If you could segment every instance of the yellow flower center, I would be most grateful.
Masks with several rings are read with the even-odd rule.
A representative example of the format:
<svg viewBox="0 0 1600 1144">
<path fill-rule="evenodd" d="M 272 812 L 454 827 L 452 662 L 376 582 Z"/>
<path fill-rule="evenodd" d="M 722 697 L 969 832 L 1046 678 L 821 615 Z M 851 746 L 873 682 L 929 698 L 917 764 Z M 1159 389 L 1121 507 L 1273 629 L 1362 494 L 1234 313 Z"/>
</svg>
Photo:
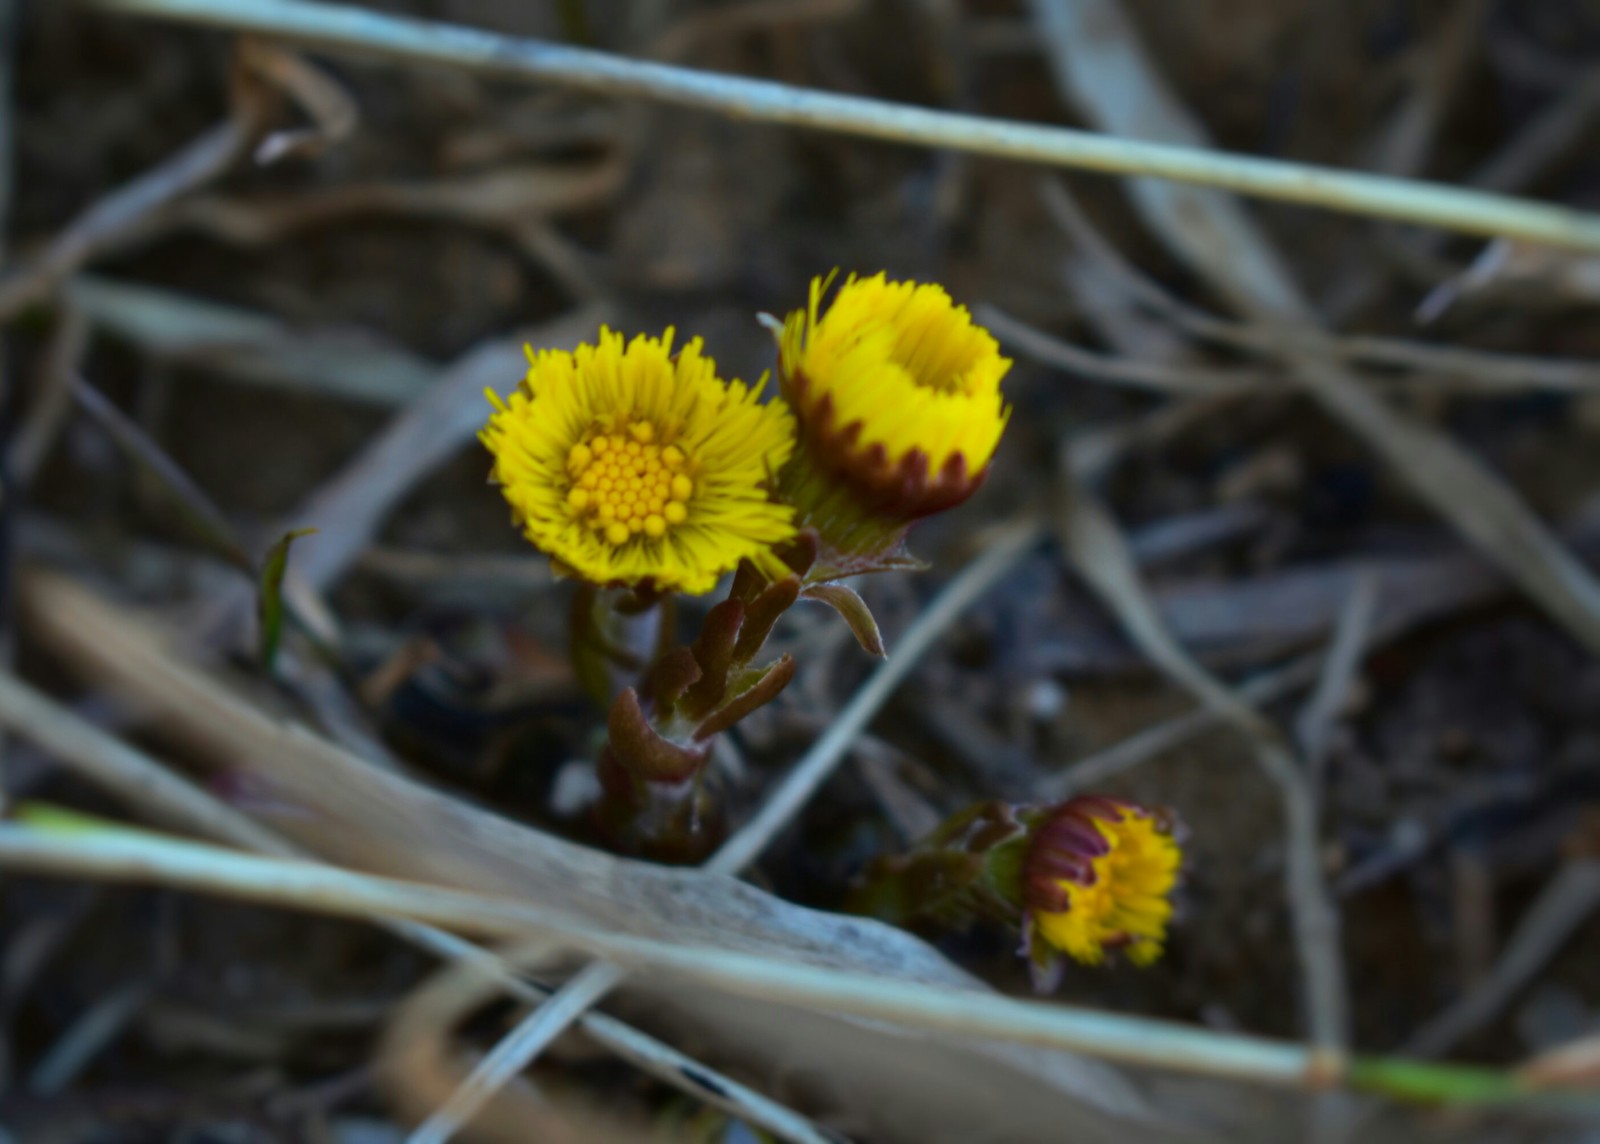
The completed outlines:
<svg viewBox="0 0 1600 1144">
<path fill-rule="evenodd" d="M 634 421 L 621 432 L 596 431 L 569 449 L 566 466 L 572 483 L 567 495 L 567 504 L 574 514 L 614 548 L 641 534 L 659 540 L 671 527 L 687 520 L 687 504 L 694 491 L 694 481 L 686 471 L 688 459 L 677 445 L 659 443 L 657 427 L 649 421 Z"/>
<path fill-rule="evenodd" d="M 626 340 L 603 327 L 596 340 L 573 349 L 530 351 L 528 372 L 516 390 L 504 398 L 490 392 L 493 412 L 480 437 L 495 459 L 492 474 L 525 537 L 552 557 L 557 571 L 599 586 L 648 586 L 661 591 L 699 595 L 712 591 L 721 576 L 748 559 L 776 578 L 787 570 L 771 549 L 794 536 L 793 509 L 772 498 L 772 475 L 782 470 L 794 447 L 795 421 L 784 402 L 761 400 L 761 387 L 719 377 L 699 338 L 675 348 L 673 331 Z"/>
</svg>

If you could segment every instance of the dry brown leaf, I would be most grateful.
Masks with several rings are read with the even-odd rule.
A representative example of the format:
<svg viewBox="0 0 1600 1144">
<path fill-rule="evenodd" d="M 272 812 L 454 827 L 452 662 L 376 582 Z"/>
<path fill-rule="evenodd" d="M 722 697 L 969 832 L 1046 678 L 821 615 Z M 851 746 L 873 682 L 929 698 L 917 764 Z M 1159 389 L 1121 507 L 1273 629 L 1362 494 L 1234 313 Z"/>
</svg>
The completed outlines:
<svg viewBox="0 0 1600 1144">
<path fill-rule="evenodd" d="M 592 208 L 608 200 L 619 188 L 626 168 L 614 159 L 586 164 L 540 164 L 424 182 L 390 182 L 346 185 L 290 197 L 207 196 L 178 205 L 165 215 L 163 227 L 190 227 L 239 245 L 258 246 L 276 242 L 295 232 L 357 216 L 388 215 L 432 218 L 481 226 L 510 227 L 522 220 Z"/>
<path fill-rule="evenodd" d="M 136 709 L 167 737 L 296 811 L 273 817 L 271 825 L 311 852 L 354 869 L 513 897 L 586 919 L 616 932 L 694 942 L 965 989 L 984 986 L 913 936 L 869 920 L 841 917 L 793 906 L 731 878 L 623 860 L 545 835 L 378 769 L 298 726 L 269 716 L 227 686 L 215 671 L 202 671 L 172 655 L 162 635 L 65 577 L 32 571 L 19 584 L 19 603 L 31 635 L 69 665 Z M 724 999 L 716 1003 L 676 988 L 651 1000 L 657 1019 L 665 1011 L 728 1059 L 768 1062 L 769 1068 L 812 1073 L 886 1139 L 973 1139 L 937 1127 L 968 1124 L 979 1111 L 1006 1132 L 1048 1124 L 1081 1140 L 1125 1141 L 1132 1125 L 1153 1140 L 1167 1139 L 1175 1129 L 1158 1119 L 1121 1070 L 1066 1054 L 999 1046 L 946 1046 L 874 1025 Z M 974 1088 L 1008 1095 L 1005 1104 L 975 1097 Z M 759 1046 L 744 1022 L 755 1019 L 760 1027 Z M 901 1130 L 912 1123 L 929 1132 L 909 1135 Z"/>
</svg>

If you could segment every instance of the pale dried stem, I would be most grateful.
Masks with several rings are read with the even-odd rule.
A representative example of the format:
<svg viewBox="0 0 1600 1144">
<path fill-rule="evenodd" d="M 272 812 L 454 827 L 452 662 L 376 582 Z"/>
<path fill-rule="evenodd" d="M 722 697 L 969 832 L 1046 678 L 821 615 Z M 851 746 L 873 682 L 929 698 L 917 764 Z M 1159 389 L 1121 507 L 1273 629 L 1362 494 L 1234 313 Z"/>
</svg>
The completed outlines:
<svg viewBox="0 0 1600 1144">
<path fill-rule="evenodd" d="M 1316 688 L 1295 723 L 1295 734 L 1313 792 L 1318 790 L 1333 728 L 1343 712 L 1357 679 L 1362 659 L 1366 652 L 1379 602 L 1379 582 L 1375 573 L 1365 573 L 1358 576 L 1342 611 Z"/>
<path fill-rule="evenodd" d="M 673 103 L 737 117 L 1106 173 L 1152 176 L 1280 200 L 1493 236 L 1511 237 L 1584 251 L 1600 251 L 1600 217 L 1551 205 L 1451 187 L 1161 143 L 927 109 L 648 62 L 465 27 L 402 18 L 371 10 L 298 0 L 234 0 L 223 6 L 208 0 L 94 0 L 106 10 L 275 36 L 323 49 L 383 59 L 456 66 L 495 76 Z"/>
<path fill-rule="evenodd" d="M 751 819 L 706 862 L 703 868 L 710 873 L 737 874 L 754 861 L 818 790 L 886 700 L 950 625 L 1039 541 L 1043 529 L 1028 522 L 992 538 L 981 555 L 960 572 L 906 631 L 897 647 Z M 459 1107 L 469 1110 L 486 1099 L 494 1087 L 523 1069 L 581 1013 L 623 980 L 621 971 L 601 961 L 590 965 L 563 986 L 542 1010 L 534 1012 L 513 1030 L 473 1073 L 460 1093 Z M 443 1109 L 410 1139 L 409 1144 L 437 1144 L 448 1136 L 447 1126 L 460 1121 Z"/>
<path fill-rule="evenodd" d="M 0 724 L 49 753 L 82 777 L 111 792 L 154 821 L 188 833 L 221 840 L 262 854 L 291 858 L 305 857 L 299 848 L 163 766 L 160 762 L 98 729 L 7 673 L 0 672 Z M 598 1014 L 582 1015 L 580 1025 L 596 1041 L 661 1080 L 766 1129 L 784 1139 L 813 1141 L 821 1138 L 800 1115 L 617 1020 Z M 413 921 L 397 920 L 386 923 L 396 934 L 447 960 L 468 965 L 520 1000 L 537 1005 L 545 1000 L 546 992 L 507 970 L 496 955 L 445 931 Z M 710 1086 L 693 1080 L 696 1074 L 712 1081 Z"/>
<path fill-rule="evenodd" d="M 102 249 L 140 226 L 162 207 L 219 177 L 247 153 L 259 130 L 254 115 L 240 113 L 214 127 L 155 168 L 106 196 L 74 221 L 52 241 L 47 250 L 24 267 L 0 281 L 0 324 L 10 320 L 23 308 L 42 300 Z"/>
<path fill-rule="evenodd" d="M 1499 393 L 1538 389 L 1582 393 L 1600 390 L 1600 366 L 1588 360 L 1505 353 L 1380 336 L 1333 335 L 1313 327 L 1290 325 L 1266 315 L 1253 315 L 1250 322 L 1230 321 L 1176 296 L 1133 265 L 1096 230 L 1058 179 L 1040 178 L 1040 198 L 1055 223 L 1134 302 L 1195 339 L 1279 361 L 1290 348 L 1313 350 L 1339 362 L 1408 370 L 1423 376 L 1404 382 L 1411 385 L 1427 384 L 1446 391 Z M 1043 359 L 1048 352 L 1043 341 L 1035 341 Z M 993 315 L 993 307 L 983 307 L 985 315 Z"/>
<path fill-rule="evenodd" d="M 1275 728 L 1192 658 L 1171 634 L 1144 584 L 1119 526 L 1099 502 L 1073 478 L 1070 458 L 1063 456 L 1062 507 L 1059 526 L 1063 547 L 1086 580 L 1119 619 L 1130 638 L 1159 668 L 1247 738 L 1262 769 L 1278 786 L 1282 795 L 1287 841 L 1286 887 L 1303 975 L 1307 1022 L 1313 1044 L 1324 1053 L 1340 1054 L 1349 1046 L 1349 1008 L 1343 959 L 1339 946 L 1338 916 L 1322 874 L 1316 804 L 1304 771 L 1291 756 Z"/>
<path fill-rule="evenodd" d="M 309 862 L 267 858 L 127 832 L 64 836 L 33 828 L 0 825 L 0 865 L 38 874 L 169 886 L 273 906 L 377 922 L 406 920 L 501 938 L 540 938 L 611 961 L 626 969 L 648 970 L 655 989 L 671 981 L 696 982 L 734 995 L 890 1022 L 931 1033 L 1065 1050 L 1151 1067 L 1300 1088 L 1312 1080 L 1313 1056 L 1300 1046 L 1153 1020 L 825 968 L 796 961 L 697 945 L 683 945 L 597 929 L 574 917 L 503 897 L 365 875 Z M 1322 1079 L 1337 1081 L 1337 1070 Z"/>
<path fill-rule="evenodd" d="M 1195 737 L 1223 725 L 1223 716 L 1213 707 L 1203 703 L 1192 710 L 1144 729 L 1079 761 L 1039 785 L 1037 796 L 1041 801 L 1057 801 L 1103 786 L 1107 781 Z M 1235 693 L 1241 703 L 1257 709 L 1313 684 L 1326 658 L 1319 652 L 1303 656 L 1273 671 L 1239 685 Z"/>
<path fill-rule="evenodd" d="M 1440 1056 L 1497 1016 L 1505 1006 L 1566 943 L 1574 933 L 1600 906 L 1600 859 L 1579 859 L 1563 865 L 1530 905 L 1491 972 L 1478 985 L 1422 1026 L 1405 1042 L 1404 1051 L 1419 1056 Z"/>
</svg>

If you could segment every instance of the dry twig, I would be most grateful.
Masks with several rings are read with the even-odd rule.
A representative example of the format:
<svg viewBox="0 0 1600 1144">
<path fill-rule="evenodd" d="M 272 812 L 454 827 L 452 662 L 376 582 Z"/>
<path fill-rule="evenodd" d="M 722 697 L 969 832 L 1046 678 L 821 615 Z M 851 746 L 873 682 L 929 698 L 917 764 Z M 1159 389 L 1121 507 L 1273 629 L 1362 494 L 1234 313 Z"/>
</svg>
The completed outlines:
<svg viewBox="0 0 1600 1144">
<path fill-rule="evenodd" d="M 1530 906 L 1491 972 L 1471 991 L 1430 1020 L 1408 1038 L 1404 1049 L 1415 1056 L 1430 1057 L 1444 1054 L 1493 1019 L 1567 941 L 1575 931 L 1600 905 L 1600 860 L 1578 859 L 1563 865 Z"/>
<path fill-rule="evenodd" d="M 311 127 L 274 131 L 256 147 L 253 157 L 258 164 L 268 165 L 291 156 L 310 157 L 347 138 L 354 130 L 359 120 L 359 110 L 353 99 L 329 76 L 297 55 L 269 42 L 247 39 L 240 43 L 241 55 L 252 70 L 284 91 L 312 120 Z"/>
<path fill-rule="evenodd" d="M 301 0 L 235 0 L 223 7 L 204 0 L 94 0 L 102 9 L 263 34 L 359 55 L 452 65 L 506 78 L 561 84 L 600 93 L 648 98 L 759 120 L 818 128 L 886 140 L 1110 173 L 1154 176 L 1282 200 L 1449 228 L 1486 236 L 1510 236 L 1574 249 L 1600 251 L 1600 218 L 1558 207 L 1444 186 L 1221 153 L 1192 145 L 1171 145 L 937 111 L 634 60 L 459 26 L 405 19 L 370 10 Z"/>
<path fill-rule="evenodd" d="M 1430 385 L 1453 392 L 1501 393 L 1535 389 L 1582 393 L 1600 388 L 1600 366 L 1587 360 L 1504 353 L 1380 336 L 1332 335 L 1323 330 L 1282 321 L 1273 313 L 1252 313 L 1250 322 L 1230 321 L 1174 295 L 1132 264 L 1095 229 L 1058 179 L 1044 178 L 1039 181 L 1040 199 L 1060 229 L 1105 272 L 1104 279 L 1126 294 L 1129 301 L 1171 323 L 1178 330 L 1198 340 L 1279 362 L 1286 348 L 1302 347 L 1341 362 L 1412 371 L 1422 376 L 1406 384 L 1420 385 L 1425 377 Z M 986 316 L 997 312 L 991 307 L 980 308 Z"/>
<path fill-rule="evenodd" d="M 1073 478 L 1069 462 L 1064 457 L 1062 508 L 1059 527 L 1063 547 L 1076 567 L 1121 622 L 1133 640 L 1157 666 L 1247 737 L 1261 766 L 1280 788 L 1285 813 L 1288 857 L 1286 887 L 1301 962 L 1308 1022 L 1313 1045 L 1331 1061 L 1346 1051 L 1349 1045 L 1347 988 L 1339 940 L 1337 915 L 1322 875 L 1316 808 L 1305 774 L 1286 749 L 1276 729 L 1201 667 L 1172 637 L 1144 586 L 1119 528 L 1102 506 Z"/>
<path fill-rule="evenodd" d="M 1107 781 L 1225 722 L 1222 714 L 1213 707 L 1203 703 L 1191 711 L 1146 728 L 1069 766 L 1064 771 L 1040 784 L 1036 797 L 1046 801 L 1057 801 L 1104 786 Z M 1254 710 L 1314 683 L 1325 659 L 1321 653 L 1313 653 L 1238 686 L 1234 693 L 1239 701 Z"/>
<path fill-rule="evenodd" d="M 7 673 L 0 673 L 0 724 L 50 753 L 59 761 L 103 789 L 111 791 L 143 815 L 168 826 L 200 837 L 218 839 L 265 855 L 301 858 L 302 852 L 274 832 L 173 773 L 161 763 L 90 724 Z M 820 1139 L 799 1115 L 611 1017 L 587 1013 L 579 1023 L 595 1040 L 662 1080 L 793 1141 Z M 510 971 L 493 955 L 441 930 L 407 921 L 390 925 L 402 937 L 456 963 L 519 999 L 538 1004 L 546 993 Z"/>
<path fill-rule="evenodd" d="M 699 986 L 740 998 L 887 1022 L 932 1034 L 1073 1051 L 1164 1070 L 1302 1089 L 1347 1084 L 1419 1098 L 1520 1105 L 1536 1110 L 1545 1104 L 1592 1115 L 1594 1100 L 1530 1091 L 1496 1074 L 1464 1069 L 1419 1070 L 1410 1062 L 1367 1058 L 1348 1066 L 1300 1046 L 1152 1020 L 907 981 L 710 946 L 630 936 L 590 925 L 575 916 L 497 896 L 382 878 L 306 862 L 261 857 L 128 831 L 104 830 L 88 836 L 0 825 L 0 865 L 41 874 L 170 886 L 262 904 L 383 923 L 405 920 L 537 942 L 538 955 L 574 948 L 648 974 L 653 998 Z"/>
<path fill-rule="evenodd" d="M 7 468 L 16 487 L 25 490 L 30 486 L 68 418 L 73 402 L 74 379 L 90 343 L 90 324 L 82 309 L 69 302 L 60 309 L 47 351 L 41 359 L 27 412 L 10 445 Z"/>
<path fill-rule="evenodd" d="M 64 312 L 78 311 L 98 331 L 130 343 L 157 361 L 201 365 L 200 378 L 222 377 L 385 406 L 403 406 L 420 397 L 438 380 L 442 369 L 416 355 L 371 334 L 301 328 L 268 315 L 137 284 L 80 275 L 66 286 Z"/>
<path fill-rule="evenodd" d="M 648 970 L 654 984 L 697 982 L 741 996 L 896 1022 L 907 1028 L 1081 1052 L 1142 1065 L 1297 1087 L 1333 1079 L 1299 1046 L 1151 1020 L 887 978 L 721 948 L 631 936 L 594 927 L 570 915 L 502 897 L 377 877 L 312 863 L 246 855 L 209 846 L 117 832 L 65 837 L 32 828 L 0 825 L 0 865 L 41 874 L 165 885 L 277 906 L 374 921 L 405 920 L 491 936 L 530 938 L 604 957 L 626 967 Z"/>
<path fill-rule="evenodd" d="M 751 819 L 704 864 L 709 873 L 736 874 L 744 870 L 793 819 L 847 754 L 852 743 L 939 635 L 1037 543 L 1041 530 L 1031 523 L 1013 526 L 1007 534 L 992 538 L 982 555 L 964 569 L 906 632 L 901 642 Z M 598 962 L 588 966 L 563 986 L 547 1005 L 527 1016 L 471 1074 L 464 1086 L 411 1139 L 409 1144 L 439 1144 L 504 1082 L 521 1071 L 578 1016 L 623 981 L 624 974 L 614 965 Z"/>
<path fill-rule="evenodd" d="M 1295 733 L 1313 794 L 1320 788 L 1320 776 L 1328 751 L 1330 734 L 1348 699 L 1367 648 L 1379 597 L 1379 580 L 1369 573 L 1357 579 L 1342 613 L 1316 688 L 1295 722 Z"/>
<path fill-rule="evenodd" d="M 54 239 L 44 253 L 0 282 L 0 324 L 10 320 L 22 309 L 45 298 L 101 250 L 117 242 L 144 225 L 159 209 L 223 175 L 252 147 L 264 120 L 262 109 L 252 101 L 245 101 L 227 121 L 215 126 L 160 165 L 113 192 L 87 210 Z"/>
<path fill-rule="evenodd" d="M 243 781 L 261 784 L 277 802 L 314 809 L 315 814 L 286 816 L 274 822 L 283 833 L 329 860 L 411 879 L 410 885 L 469 886 L 520 906 L 531 899 L 607 932 L 650 934 L 713 948 L 748 950 L 761 956 L 859 969 L 879 980 L 905 979 L 935 982 L 944 990 L 982 990 L 981 984 L 910 935 L 880 924 L 800 909 L 732 879 L 621 860 L 528 829 L 375 769 L 298 726 L 282 723 L 237 698 L 212 671 L 201 671 L 174 658 L 150 631 L 105 602 L 58 577 L 35 574 L 24 581 L 20 601 L 30 634 L 76 669 L 136 706 L 163 732 L 191 746 L 196 759 L 226 766 Z M 974 1109 L 958 1096 L 973 1085 L 1007 1093 L 1004 1117 L 1017 1125 L 1071 1124 L 1095 1131 L 1155 1119 L 1148 1105 L 1119 1072 L 1093 1060 L 981 1043 L 939 1047 L 892 1038 L 868 1025 L 838 1029 L 819 1016 L 798 1027 L 771 1025 L 755 1045 L 739 1030 L 751 1007 L 722 1008 L 697 998 L 691 1009 L 653 992 L 658 1009 L 739 1053 L 747 1063 L 803 1062 L 829 1076 L 859 1113 L 871 1120 L 891 1110 L 899 1125 L 946 1123 L 996 1114 L 993 1104 Z M 927 1091 L 928 1068 L 949 1069 L 953 1082 Z"/>
</svg>

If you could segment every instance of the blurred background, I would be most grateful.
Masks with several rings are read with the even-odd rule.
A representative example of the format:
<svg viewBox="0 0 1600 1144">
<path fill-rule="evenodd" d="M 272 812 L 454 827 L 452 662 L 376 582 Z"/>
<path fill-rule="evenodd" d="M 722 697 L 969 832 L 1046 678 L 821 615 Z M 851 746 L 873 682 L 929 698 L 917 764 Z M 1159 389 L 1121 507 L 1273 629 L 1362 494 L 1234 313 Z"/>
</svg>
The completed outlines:
<svg viewBox="0 0 1600 1144">
<path fill-rule="evenodd" d="M 1349 1013 L 1321 1031 L 1356 1047 L 1511 1066 L 1600 1031 L 1600 606 L 1582 563 L 1600 553 L 1600 262 L 1525 245 L 1186 190 L 772 124 L 434 65 L 366 62 L 69 3 L 0 0 L 0 311 L 4 392 L 3 578 L 10 666 L 91 723 L 141 742 L 142 724 L 29 622 L 28 578 L 47 567 L 178 630 L 215 665 L 249 669 L 263 698 L 358 755 L 558 836 L 593 845 L 583 812 L 602 715 L 583 697 L 564 656 L 569 592 L 511 526 L 474 433 L 532 345 L 571 346 L 598 328 L 702 335 L 725 374 L 753 380 L 773 366 L 773 340 L 756 318 L 802 306 L 811 277 L 837 269 L 940 282 L 994 331 L 1016 362 L 1005 387 L 1015 411 L 990 479 L 975 499 L 912 534 L 931 571 L 860 582 L 892 648 L 944 584 L 1002 537 L 1035 536 L 924 657 L 752 879 L 790 902 L 837 911 L 862 868 L 977 799 L 1045 801 L 1090 788 L 1173 808 L 1190 836 L 1179 922 L 1162 962 L 1069 973 L 1059 999 L 1216 1029 L 1303 1040 L 1332 979 Z M 563 0 L 417 0 L 364 7 L 701 69 L 989 117 L 1075 126 L 1514 193 L 1588 209 L 1600 204 L 1600 4 L 1589 0 Z M 404 1140 L 370 1065 L 383 1022 L 428 972 L 427 958 L 371 928 L 153 890 L 9 877 L 0 882 L 0 1135 L 19 1141 Z M 829 724 L 874 668 L 831 612 L 800 608 L 776 634 L 802 666 L 783 699 L 742 726 L 724 779 L 735 822 Z M 570 1038 L 534 1074 L 658 1126 L 732 1142 L 753 1132 Z M 1288 777 L 1122 626 L 1142 598 L 1207 674 L 1262 709 L 1294 756 Z M 119 805 L 26 740 L 5 746 L 4 795 L 115 815 Z M 285 530 L 299 527 L 286 594 L 297 614 L 270 679 L 255 663 L 255 570 Z M 1013 933 L 927 934 L 950 960 L 1006 992 L 1028 992 Z M 1446 1114 L 1402 1123 L 1449 1139 L 1586 1139 L 1574 1122 Z M 1297 892 L 1331 904 L 1333 977 L 1305 965 Z M 207 789 L 272 821 L 272 794 L 223 769 Z M 509 1018 L 492 1009 L 471 1032 L 485 1048 Z"/>
</svg>

